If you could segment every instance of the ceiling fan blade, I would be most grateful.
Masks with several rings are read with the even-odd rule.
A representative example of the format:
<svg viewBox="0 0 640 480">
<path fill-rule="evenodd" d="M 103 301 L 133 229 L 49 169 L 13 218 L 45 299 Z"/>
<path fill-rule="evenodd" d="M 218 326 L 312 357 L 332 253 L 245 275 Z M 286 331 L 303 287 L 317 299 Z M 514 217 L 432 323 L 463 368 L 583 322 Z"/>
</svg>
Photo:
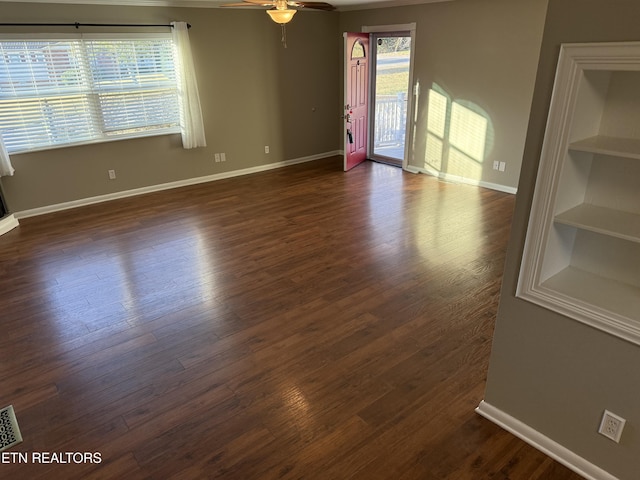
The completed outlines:
<svg viewBox="0 0 640 480">
<path fill-rule="evenodd" d="M 290 0 L 286 2 L 288 6 L 300 8 L 316 9 L 319 10 L 329 11 L 336 10 L 334 6 L 326 2 L 304 1 Z M 221 5 L 221 7 L 275 7 L 277 3 L 276 0 L 242 0 L 242 3 L 230 3 Z"/>
<path fill-rule="evenodd" d="M 223 7 L 271 7 L 275 6 L 275 1 L 263 0 L 243 0 L 242 3 L 233 3 L 221 5 Z"/>
<path fill-rule="evenodd" d="M 306 8 L 322 10 L 327 11 L 331 11 L 336 10 L 334 6 L 330 4 L 325 2 L 305 1 L 294 1 L 292 2 L 288 2 L 288 4 L 295 6 Z"/>
</svg>

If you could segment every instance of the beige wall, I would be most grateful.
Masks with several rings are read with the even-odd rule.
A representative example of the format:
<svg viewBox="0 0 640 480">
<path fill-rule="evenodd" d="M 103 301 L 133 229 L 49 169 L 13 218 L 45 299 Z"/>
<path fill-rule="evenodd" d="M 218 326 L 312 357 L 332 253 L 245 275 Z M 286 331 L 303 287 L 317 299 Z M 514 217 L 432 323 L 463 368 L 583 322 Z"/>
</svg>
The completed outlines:
<svg viewBox="0 0 640 480">
<path fill-rule="evenodd" d="M 1 179 L 8 207 L 15 212 L 127 190 L 221 173 L 342 149 L 341 106 L 342 102 L 341 81 L 342 30 L 360 30 L 360 26 L 417 22 L 415 78 L 423 88 L 409 163 L 420 168 L 425 165 L 428 89 L 435 83 L 454 100 L 472 107 L 489 119 L 489 136 L 485 155 L 476 179 L 513 188 L 517 184 L 546 0 L 482 0 L 458 0 L 449 3 L 346 12 L 300 12 L 288 27 L 288 49 L 281 47 L 279 28 L 261 11 L 148 7 L 95 6 L 0 3 L 0 17 L 6 22 L 98 22 L 163 23 L 178 19 L 192 23 L 190 34 L 197 66 L 208 145 L 207 149 L 183 150 L 176 135 L 51 150 L 12 156 L 17 175 Z M 494 159 L 507 163 L 506 173 L 499 173 L 491 169 Z M 226 152 L 227 163 L 214 163 L 214 152 Z M 452 162 L 442 168 L 445 173 L 459 174 Z M 108 169 L 116 169 L 117 179 L 111 182 L 107 177 Z M 272 147 L 269 155 L 264 154 L 264 144 Z M 0 32 L 20 30 L 3 28 Z"/>
<path fill-rule="evenodd" d="M 518 299 L 514 295 L 548 111 L 560 44 L 573 42 L 640 41 L 640 3 L 636 0 L 616 0 L 615 7 L 608 0 L 550 0 L 527 138 L 494 341 L 485 400 L 621 479 L 637 479 L 640 471 L 640 440 L 638 433 L 640 414 L 638 403 L 640 396 L 640 347 L 580 323 Z M 596 433 L 604 408 L 616 413 L 628 420 L 619 446 Z"/>
<path fill-rule="evenodd" d="M 453 101 L 459 102 L 488 118 L 487 140 L 484 158 L 481 164 L 469 162 L 468 174 L 471 179 L 516 188 L 518 180 L 534 84 L 547 0 L 457 0 L 452 2 L 370 10 L 342 12 L 340 18 L 340 31 L 361 31 L 362 26 L 416 23 L 414 82 L 419 82 L 421 92 L 417 109 L 418 115 L 414 139 L 410 140 L 411 149 L 409 164 L 419 168 L 425 167 L 429 112 L 428 91 L 435 85 Z M 460 174 L 455 155 L 449 155 L 442 164 L 441 171 L 454 175 Z M 506 162 L 506 172 L 500 172 L 493 170 L 493 161 Z"/>
<path fill-rule="evenodd" d="M 208 147 L 191 150 L 182 150 L 179 134 L 59 149 L 11 156 L 17 174 L 1 179 L 9 210 L 15 212 L 89 197 L 252 167 L 339 150 L 339 68 L 338 59 L 341 39 L 337 26 L 337 12 L 300 12 L 287 28 L 288 48 L 284 49 L 280 42 L 280 29 L 263 11 L 148 7 L 97 6 L 0 3 L 0 18 L 5 22 L 167 23 L 173 20 L 184 20 L 192 25 L 190 35 L 198 76 Z M 214 152 L 226 152 L 226 163 L 214 163 Z M 0 33 L 22 31 L 33 32 L 34 28 L 10 29 L 0 27 Z M 107 173 L 109 169 L 116 169 L 117 179 L 110 182 Z M 264 145 L 270 145 L 270 154 L 264 154 Z"/>
</svg>

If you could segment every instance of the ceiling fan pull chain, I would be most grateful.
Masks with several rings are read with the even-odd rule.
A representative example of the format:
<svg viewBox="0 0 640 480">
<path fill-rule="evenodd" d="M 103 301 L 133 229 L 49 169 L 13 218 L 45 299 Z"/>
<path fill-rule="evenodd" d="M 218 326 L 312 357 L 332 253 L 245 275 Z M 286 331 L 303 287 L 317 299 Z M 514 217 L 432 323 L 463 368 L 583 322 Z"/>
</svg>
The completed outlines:
<svg viewBox="0 0 640 480">
<path fill-rule="evenodd" d="M 286 37 L 286 29 L 285 24 L 281 24 L 282 33 L 281 40 L 284 47 L 285 48 L 287 48 Z"/>
</svg>

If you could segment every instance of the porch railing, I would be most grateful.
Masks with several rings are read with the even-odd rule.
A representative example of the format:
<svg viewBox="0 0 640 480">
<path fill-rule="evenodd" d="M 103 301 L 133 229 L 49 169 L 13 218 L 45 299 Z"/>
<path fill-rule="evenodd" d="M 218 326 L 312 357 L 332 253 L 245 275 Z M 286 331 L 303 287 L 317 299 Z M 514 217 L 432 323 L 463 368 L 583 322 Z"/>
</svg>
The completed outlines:
<svg viewBox="0 0 640 480">
<path fill-rule="evenodd" d="M 403 145 L 405 139 L 407 104 L 406 93 L 400 93 L 396 95 L 384 95 L 376 96 L 375 103 L 375 118 L 374 141 L 374 146 L 378 147 L 394 145 Z"/>
</svg>

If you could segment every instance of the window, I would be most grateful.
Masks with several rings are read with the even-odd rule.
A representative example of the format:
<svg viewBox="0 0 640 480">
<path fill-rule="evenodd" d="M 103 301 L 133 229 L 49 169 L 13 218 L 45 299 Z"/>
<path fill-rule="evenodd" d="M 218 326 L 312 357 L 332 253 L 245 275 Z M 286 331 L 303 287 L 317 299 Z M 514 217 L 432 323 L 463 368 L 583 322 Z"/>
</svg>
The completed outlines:
<svg viewBox="0 0 640 480">
<path fill-rule="evenodd" d="M 364 58 L 366 57 L 365 49 L 363 43 L 358 39 L 354 42 L 351 53 L 351 58 L 353 59 Z"/>
<path fill-rule="evenodd" d="M 173 45 L 171 34 L 139 35 L 88 35 L 60 38 L 0 39 L 0 130 L 9 154 L 48 148 L 134 137 L 179 132 L 179 113 Z"/>
</svg>

